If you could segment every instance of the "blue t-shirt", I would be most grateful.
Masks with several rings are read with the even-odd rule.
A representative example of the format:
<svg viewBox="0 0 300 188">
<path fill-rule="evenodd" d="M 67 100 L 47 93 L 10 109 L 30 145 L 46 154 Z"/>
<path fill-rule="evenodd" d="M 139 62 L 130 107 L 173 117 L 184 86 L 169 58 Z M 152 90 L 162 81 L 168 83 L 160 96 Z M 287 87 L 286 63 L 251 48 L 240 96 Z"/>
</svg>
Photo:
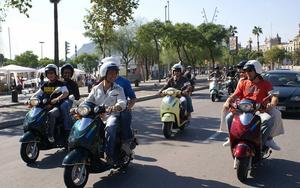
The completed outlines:
<svg viewBox="0 0 300 188">
<path fill-rule="evenodd" d="M 122 87 L 124 91 L 126 99 L 132 99 L 136 98 L 136 96 L 134 90 L 132 89 L 130 81 L 125 78 L 121 76 L 117 76 L 119 77 L 115 80 L 115 84 L 116 83 Z"/>
</svg>

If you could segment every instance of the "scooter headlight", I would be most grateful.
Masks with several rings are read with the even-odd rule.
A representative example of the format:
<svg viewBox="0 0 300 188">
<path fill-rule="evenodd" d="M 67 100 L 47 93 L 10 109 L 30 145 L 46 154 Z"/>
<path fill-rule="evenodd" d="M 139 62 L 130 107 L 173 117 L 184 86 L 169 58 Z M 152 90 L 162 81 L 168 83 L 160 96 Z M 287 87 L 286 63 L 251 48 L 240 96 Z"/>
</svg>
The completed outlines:
<svg viewBox="0 0 300 188">
<path fill-rule="evenodd" d="M 249 103 L 242 103 L 238 105 L 238 109 L 239 109 L 244 112 L 249 112 L 254 110 L 254 108 L 253 104 Z"/>
<path fill-rule="evenodd" d="M 33 106 L 37 106 L 40 102 L 40 100 L 36 98 L 32 98 L 34 99 L 30 99 L 30 105 Z"/>
<path fill-rule="evenodd" d="M 77 111 L 79 115 L 84 116 L 88 115 L 90 113 L 91 109 L 89 106 L 85 105 L 82 105 L 78 107 Z"/>
</svg>

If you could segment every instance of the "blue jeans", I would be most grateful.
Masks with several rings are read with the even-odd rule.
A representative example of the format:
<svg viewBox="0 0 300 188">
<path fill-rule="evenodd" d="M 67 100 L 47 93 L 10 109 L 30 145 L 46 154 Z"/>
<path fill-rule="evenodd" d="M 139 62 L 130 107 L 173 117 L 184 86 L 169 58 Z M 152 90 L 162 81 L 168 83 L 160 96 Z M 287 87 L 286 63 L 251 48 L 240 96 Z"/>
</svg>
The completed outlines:
<svg viewBox="0 0 300 188">
<path fill-rule="evenodd" d="M 194 111 L 192 103 L 192 99 L 191 96 L 185 96 L 187 104 L 187 112 L 190 113 Z"/>
<path fill-rule="evenodd" d="M 274 117 L 271 117 L 270 119 L 264 122 L 263 123 L 261 127 L 262 139 L 262 143 L 264 144 L 270 136 L 272 130 L 274 125 Z M 230 130 L 233 119 L 234 114 L 230 112 L 230 113 L 227 114 L 226 118 L 226 122 L 228 129 L 229 134 L 230 132 Z"/>
<path fill-rule="evenodd" d="M 126 142 L 130 142 L 132 139 L 133 138 L 133 134 L 131 128 L 132 114 L 131 110 L 130 110 L 126 108 L 125 110 L 120 113 L 120 118 L 121 130 L 122 140 Z"/>
<path fill-rule="evenodd" d="M 119 124 L 119 116 L 115 115 L 110 115 L 107 120 L 106 124 L 105 133 L 105 151 L 108 158 L 114 161 L 116 161 L 115 151 L 116 139 L 117 135 L 117 131 Z"/>
<path fill-rule="evenodd" d="M 59 108 L 60 108 L 60 109 L 63 119 L 64 126 L 65 130 L 70 130 L 73 124 L 73 123 L 70 113 L 69 113 L 73 103 L 74 102 L 68 99 L 67 99 L 63 101 Z"/>
</svg>

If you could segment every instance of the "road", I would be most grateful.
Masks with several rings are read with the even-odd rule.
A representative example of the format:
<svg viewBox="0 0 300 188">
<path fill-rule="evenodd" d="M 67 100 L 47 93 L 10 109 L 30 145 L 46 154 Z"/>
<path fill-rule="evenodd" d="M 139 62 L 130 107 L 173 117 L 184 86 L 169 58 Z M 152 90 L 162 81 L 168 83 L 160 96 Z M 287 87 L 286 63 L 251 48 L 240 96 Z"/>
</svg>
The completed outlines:
<svg viewBox="0 0 300 188">
<path fill-rule="evenodd" d="M 193 102 L 195 110 L 190 126 L 170 140 L 166 140 L 162 135 L 161 126 L 159 119 L 159 111 L 160 99 L 155 99 L 137 103 L 134 112 L 133 127 L 138 129 L 138 136 L 140 144 L 135 151 L 136 154 L 135 159 L 126 172 L 120 172 L 109 176 L 109 172 L 90 175 L 87 187 L 119 187 L 138 188 L 145 187 L 165 188 L 172 187 L 172 188 L 225 187 L 300 187 L 300 152 L 299 148 L 300 138 L 300 120 L 294 118 L 284 119 L 285 134 L 275 139 L 283 149 L 280 151 L 274 151 L 269 159 L 263 162 L 263 166 L 258 169 L 254 175 L 244 184 L 239 182 L 236 177 L 236 173 L 233 167 L 233 161 L 228 148 L 224 148 L 222 145 L 226 137 L 225 133 L 217 133 L 219 126 L 219 120 L 220 110 L 223 103 L 219 102 L 212 103 L 209 99 L 207 94 L 207 90 L 196 91 L 193 97 Z M 65 154 L 63 151 L 55 149 L 41 152 L 36 165 L 28 166 L 22 162 L 19 155 L 19 149 L 20 145 L 18 141 L 22 133 L 21 126 L 0 130 L 0 149 L 1 153 L 0 158 L 0 183 L 1 187 L 9 188 L 24 187 L 38 188 L 42 187 L 45 188 L 64 187 L 63 178 L 63 169 L 61 165 L 62 160 Z"/>
</svg>

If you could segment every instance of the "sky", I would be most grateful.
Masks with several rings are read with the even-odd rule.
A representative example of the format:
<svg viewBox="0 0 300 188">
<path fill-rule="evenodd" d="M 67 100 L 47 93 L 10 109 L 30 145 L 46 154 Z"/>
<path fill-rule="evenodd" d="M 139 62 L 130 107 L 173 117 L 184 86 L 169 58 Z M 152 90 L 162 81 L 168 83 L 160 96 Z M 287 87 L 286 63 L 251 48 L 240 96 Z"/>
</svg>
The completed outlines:
<svg viewBox="0 0 300 188">
<path fill-rule="evenodd" d="M 275 37 L 277 32 L 282 39 L 282 42 L 287 42 L 299 34 L 300 14 L 299 10 L 300 4 L 300 0 L 169 0 L 169 18 L 172 23 L 190 23 L 196 26 L 204 22 L 204 11 L 208 21 L 228 27 L 232 25 L 237 27 L 239 41 L 244 47 L 251 36 L 254 46 L 256 43 L 256 37 L 251 33 L 254 26 L 262 27 L 263 33 L 260 37 L 260 42 L 264 41 L 266 37 Z M 2 32 L 0 32 L 0 53 L 4 53 L 5 57 L 10 58 L 10 53 L 9 46 L 11 46 L 11 54 L 12 58 L 28 50 L 41 57 L 54 58 L 54 32 L 53 5 L 47 0 L 32 0 L 33 8 L 29 10 L 30 18 L 27 18 L 16 10 L 9 9 L 6 20 L 2 25 Z M 90 0 L 61 0 L 58 5 L 59 54 L 60 59 L 64 59 L 64 44 L 67 40 L 70 44 L 70 56 L 74 54 L 75 44 L 79 48 L 84 44 L 91 41 L 83 36 L 84 31 L 83 17 L 87 14 L 86 10 L 90 8 Z M 134 12 L 134 18 L 146 22 L 156 19 L 163 21 L 165 20 L 165 5 L 167 5 L 167 0 L 139 0 L 139 7 Z M 214 19 L 213 18 L 215 10 L 217 10 Z M 10 37 L 10 45 L 9 44 L 9 35 Z"/>
</svg>

